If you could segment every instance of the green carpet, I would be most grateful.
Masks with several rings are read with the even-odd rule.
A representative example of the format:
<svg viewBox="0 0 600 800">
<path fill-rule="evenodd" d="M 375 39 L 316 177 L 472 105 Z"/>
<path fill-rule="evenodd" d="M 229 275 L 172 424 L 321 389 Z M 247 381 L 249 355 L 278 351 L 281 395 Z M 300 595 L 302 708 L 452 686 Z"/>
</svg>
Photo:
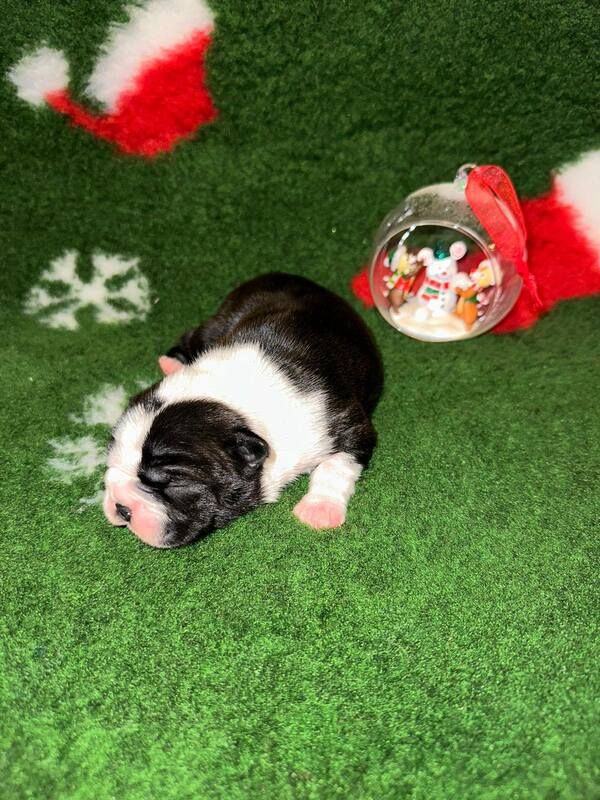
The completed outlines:
<svg viewBox="0 0 600 800">
<path fill-rule="evenodd" d="M 450 177 L 463 161 L 502 163 L 525 196 L 544 192 L 552 169 L 600 143 L 598 107 L 599 6 L 585 0 L 354 2 L 213 0 L 219 19 L 208 71 L 220 121 L 155 161 L 126 157 L 47 111 L 34 112 L 2 81 L 1 207 L 2 541 L 0 560 L 0 798 L 88 800 L 316 798 L 515 799 L 600 798 L 598 531 L 600 472 L 600 298 L 563 304 L 529 332 L 447 345 L 424 345 L 397 334 L 374 312 L 364 312 L 384 353 L 387 384 L 376 418 L 380 441 L 372 466 L 361 480 L 342 531 L 316 534 L 296 523 L 290 511 L 307 486 L 301 479 L 281 499 L 186 550 L 154 551 L 105 522 L 98 506 L 80 503 L 98 490 L 93 458 L 108 429 L 82 420 L 87 399 L 108 384 L 134 391 L 136 381 L 156 379 L 155 357 L 243 279 L 270 268 L 299 272 L 349 296 L 348 281 L 368 257 L 372 235 L 382 217 L 411 189 Z M 89 278 L 94 251 L 136 258 L 153 291 L 149 318 L 126 325 L 101 325 L 84 309 L 75 331 L 53 330 L 23 312 L 23 303 L 44 270 L 67 250 L 78 250 L 81 279 Z M 85 85 L 110 21 L 123 18 L 122 1 L 3 0 L 2 71 L 43 40 L 69 54 L 75 92 Z M 92 451 L 90 474 L 59 482 L 50 462 L 83 437 Z"/>
</svg>

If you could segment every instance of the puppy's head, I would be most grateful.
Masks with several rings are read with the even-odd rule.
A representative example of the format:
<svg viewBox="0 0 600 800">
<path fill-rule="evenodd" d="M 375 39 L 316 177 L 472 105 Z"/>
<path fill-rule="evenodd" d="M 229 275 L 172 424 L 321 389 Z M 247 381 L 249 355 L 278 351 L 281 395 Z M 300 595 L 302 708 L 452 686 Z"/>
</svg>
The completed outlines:
<svg viewBox="0 0 600 800">
<path fill-rule="evenodd" d="M 260 505 L 262 465 L 268 454 L 268 446 L 262 438 L 250 430 L 242 417 L 221 403 L 207 400 L 191 400 L 163 403 L 155 386 L 134 399 L 115 427 L 110 443 L 105 481 L 104 512 L 112 525 L 125 525 L 143 541 L 153 546 L 167 548 L 187 544 Z"/>
</svg>

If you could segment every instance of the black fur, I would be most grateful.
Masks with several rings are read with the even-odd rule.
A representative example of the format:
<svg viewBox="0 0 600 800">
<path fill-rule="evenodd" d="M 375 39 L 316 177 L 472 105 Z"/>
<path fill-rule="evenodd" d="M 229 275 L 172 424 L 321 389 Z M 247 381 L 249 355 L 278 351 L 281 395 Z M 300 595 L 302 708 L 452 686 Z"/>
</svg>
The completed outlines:
<svg viewBox="0 0 600 800">
<path fill-rule="evenodd" d="M 158 411 L 162 407 L 163 403 L 157 396 L 155 392 L 159 384 L 159 382 L 141 391 L 130 399 L 127 407 L 129 408 L 135 405 L 141 405 L 146 410 L 152 412 Z"/>
<path fill-rule="evenodd" d="M 365 324 L 346 302 L 333 293 L 304 278 L 273 272 L 245 283 L 228 296 L 217 313 L 198 328 L 188 330 L 166 354 L 187 364 L 215 346 L 257 342 L 265 354 L 284 372 L 300 391 L 322 390 L 326 393 L 330 435 L 334 443 L 334 452 L 349 452 L 364 466 L 368 465 L 377 438 L 370 418 L 382 390 L 383 374 L 379 353 Z M 139 477 L 148 490 L 162 498 L 170 520 L 167 536 L 169 544 L 183 544 L 230 521 L 260 504 L 260 468 L 267 455 L 267 443 L 247 429 L 246 421 L 218 403 L 199 401 L 168 405 L 158 413 L 144 445 Z M 133 400 L 152 409 L 154 386 Z"/>
<path fill-rule="evenodd" d="M 260 468 L 268 454 L 268 445 L 258 436 L 249 430 L 240 416 L 218 403 L 200 400 L 168 405 L 156 416 L 142 450 L 142 458 L 138 474 L 142 485 L 160 499 L 168 512 L 169 524 L 165 534 L 165 543 L 182 545 L 209 531 L 219 528 L 259 505 L 261 501 L 260 480 Z"/>
<path fill-rule="evenodd" d="M 353 454 L 362 465 L 367 465 L 376 441 L 370 418 L 382 391 L 383 371 L 379 354 L 369 330 L 362 320 L 342 298 L 307 279 L 282 273 L 270 273 L 243 284 L 229 295 L 217 313 L 197 329 L 188 330 L 167 354 L 187 364 L 215 345 L 249 342 L 260 342 L 262 348 L 299 388 L 304 390 L 322 388 L 327 391 L 331 416 L 330 428 L 338 449 Z"/>
</svg>

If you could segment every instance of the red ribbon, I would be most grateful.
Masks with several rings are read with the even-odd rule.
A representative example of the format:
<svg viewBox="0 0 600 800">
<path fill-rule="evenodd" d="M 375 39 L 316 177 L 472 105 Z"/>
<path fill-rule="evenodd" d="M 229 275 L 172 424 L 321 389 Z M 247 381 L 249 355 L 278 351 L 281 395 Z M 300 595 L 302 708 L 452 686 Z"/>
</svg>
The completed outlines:
<svg viewBox="0 0 600 800">
<path fill-rule="evenodd" d="M 543 304 L 539 296 L 535 279 L 528 266 L 526 245 L 527 233 L 522 210 L 514 187 L 507 173 L 497 165 L 486 165 L 473 168 L 468 174 L 465 192 L 469 205 L 478 219 L 493 241 L 497 250 L 502 257 L 515 263 L 518 274 L 522 277 L 524 285 L 536 306 L 542 308 Z"/>
</svg>

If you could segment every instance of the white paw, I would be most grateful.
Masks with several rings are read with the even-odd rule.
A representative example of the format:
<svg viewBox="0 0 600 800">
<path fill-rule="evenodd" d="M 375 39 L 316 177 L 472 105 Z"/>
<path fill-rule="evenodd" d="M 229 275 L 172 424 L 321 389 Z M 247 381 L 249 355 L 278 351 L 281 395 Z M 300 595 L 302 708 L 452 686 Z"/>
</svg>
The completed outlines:
<svg viewBox="0 0 600 800">
<path fill-rule="evenodd" d="M 294 514 L 300 521 L 314 529 L 328 529 L 340 527 L 345 521 L 346 510 L 342 504 L 331 499 L 315 497 L 314 498 L 307 495 L 294 507 Z"/>
</svg>

